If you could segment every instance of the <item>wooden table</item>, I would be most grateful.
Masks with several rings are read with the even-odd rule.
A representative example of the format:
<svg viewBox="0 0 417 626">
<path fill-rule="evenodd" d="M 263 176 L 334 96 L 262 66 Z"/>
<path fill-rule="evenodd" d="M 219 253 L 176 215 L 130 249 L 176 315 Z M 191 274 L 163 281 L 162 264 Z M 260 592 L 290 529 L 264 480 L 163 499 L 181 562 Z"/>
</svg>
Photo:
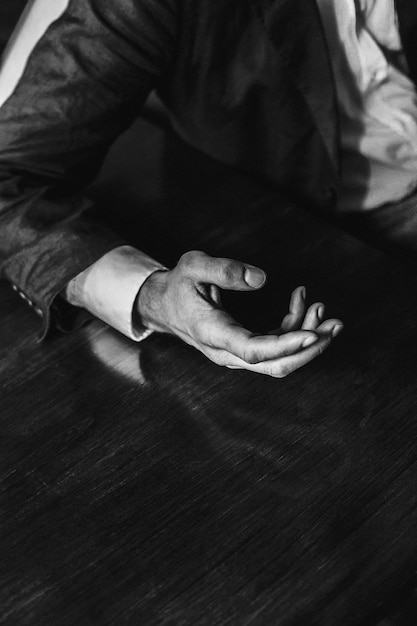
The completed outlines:
<svg viewBox="0 0 417 626">
<path fill-rule="evenodd" d="M 284 380 L 219 368 L 174 338 L 156 334 L 138 346 L 96 321 L 71 335 L 58 335 L 40 345 L 35 342 L 39 322 L 5 282 L 0 287 L 0 417 L 1 423 L 0 624 L 25 626 L 154 625 L 388 626 L 417 623 L 416 571 L 417 557 L 417 288 L 413 276 L 391 260 L 282 199 L 275 190 L 201 156 L 160 131 L 138 122 L 110 155 L 94 194 L 106 205 L 121 209 L 107 215 L 140 246 L 169 265 L 186 249 L 195 248 L 261 265 L 269 272 L 269 283 L 260 295 L 239 294 L 227 302 L 242 322 L 261 329 L 275 326 L 285 312 L 291 288 L 306 283 L 311 299 L 324 299 L 329 315 L 342 317 L 346 330 L 322 357 Z"/>
<path fill-rule="evenodd" d="M 26 4 L 26 0 L 1 0 L 0 7 L 0 55 L 3 50 L 18 19 Z"/>
</svg>

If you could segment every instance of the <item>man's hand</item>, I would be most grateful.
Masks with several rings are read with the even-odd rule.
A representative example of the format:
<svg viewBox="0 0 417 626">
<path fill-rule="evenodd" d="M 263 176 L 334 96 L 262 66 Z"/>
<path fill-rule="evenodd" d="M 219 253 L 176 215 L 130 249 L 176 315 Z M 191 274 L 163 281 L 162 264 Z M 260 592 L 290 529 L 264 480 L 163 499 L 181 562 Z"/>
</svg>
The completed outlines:
<svg viewBox="0 0 417 626">
<path fill-rule="evenodd" d="M 324 305 L 320 303 L 312 304 L 306 312 L 304 287 L 298 287 L 292 294 L 288 313 L 282 321 L 280 328 L 265 335 L 256 334 L 242 327 L 222 308 L 219 289 L 245 291 L 252 291 L 262 287 L 266 279 L 265 273 L 258 268 L 231 259 L 215 258 L 198 251 L 192 251 L 183 255 L 174 270 L 154 272 L 142 285 L 137 303 L 138 311 L 144 324 L 151 329 L 176 335 L 199 350 L 213 362 L 230 368 L 245 369 L 279 378 L 284 377 L 321 354 L 331 341 L 343 328 L 341 321 L 336 319 L 323 320 Z"/>
</svg>

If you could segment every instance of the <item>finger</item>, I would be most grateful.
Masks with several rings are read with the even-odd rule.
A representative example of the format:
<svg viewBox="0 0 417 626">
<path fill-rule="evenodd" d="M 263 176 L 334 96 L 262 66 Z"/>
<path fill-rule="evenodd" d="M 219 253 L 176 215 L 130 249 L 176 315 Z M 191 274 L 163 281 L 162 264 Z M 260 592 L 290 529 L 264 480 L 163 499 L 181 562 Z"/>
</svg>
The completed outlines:
<svg viewBox="0 0 417 626">
<path fill-rule="evenodd" d="M 328 347 L 332 340 L 332 336 L 329 332 L 322 335 L 316 343 L 309 347 L 295 354 L 276 359 L 254 364 L 247 363 L 230 354 L 228 361 L 223 355 L 224 364 L 231 369 L 242 369 L 271 376 L 277 378 L 283 378 L 287 376 L 316 358 Z"/>
<path fill-rule="evenodd" d="M 325 311 L 325 307 L 323 303 L 315 303 L 310 306 L 306 314 L 303 322 L 301 328 L 305 330 L 315 330 L 323 320 Z"/>
<path fill-rule="evenodd" d="M 323 321 L 316 331 L 321 334 L 319 341 L 310 347 L 294 355 L 289 356 L 256 364 L 248 364 L 232 356 L 222 355 L 223 363 L 230 369 L 244 369 L 278 378 L 283 378 L 300 368 L 319 356 L 329 346 L 331 342 L 343 329 L 343 323 L 337 319 Z"/>
<path fill-rule="evenodd" d="M 330 335 L 334 338 L 339 335 L 343 328 L 343 322 L 338 319 L 330 319 L 325 321 L 317 327 L 315 332 L 319 335 Z"/>
<path fill-rule="evenodd" d="M 188 252 L 182 256 L 177 266 L 181 272 L 200 283 L 205 284 L 213 284 L 223 289 L 248 291 L 262 287 L 265 283 L 266 279 L 266 275 L 264 271 L 252 265 L 231 259 L 212 257 L 200 251 Z"/>
<path fill-rule="evenodd" d="M 309 329 L 304 327 L 303 323 L 303 330 L 310 330 L 318 334 L 324 333 L 328 333 L 332 334 L 336 325 L 338 326 L 335 336 L 343 329 L 343 322 L 338 319 L 330 319 L 318 324 L 317 322 L 319 315 L 314 315 L 314 309 L 311 313 L 313 319 Z M 277 335 L 281 333 L 281 329 L 275 329 L 268 332 L 270 334 Z M 316 307 L 313 304 L 312 307 Z M 316 316 L 316 322 L 314 319 Z"/>
<path fill-rule="evenodd" d="M 292 293 L 289 306 L 289 312 L 283 319 L 281 325 L 281 329 L 284 333 L 292 330 L 296 330 L 300 328 L 305 312 L 305 305 L 306 291 L 305 287 L 301 286 L 295 289 Z"/>
<path fill-rule="evenodd" d="M 247 363 L 257 363 L 293 354 L 305 348 L 319 340 L 317 335 L 308 331 L 294 331 L 279 336 L 275 335 L 257 335 L 249 331 L 238 324 L 224 311 L 220 309 L 212 311 L 206 321 L 200 322 L 196 338 L 202 344 L 207 347 L 225 351 Z"/>
<path fill-rule="evenodd" d="M 211 284 L 213 285 L 210 285 L 210 296 L 212 300 L 217 306 L 221 307 L 222 305 L 220 292 L 219 288 L 215 285 Z"/>
</svg>

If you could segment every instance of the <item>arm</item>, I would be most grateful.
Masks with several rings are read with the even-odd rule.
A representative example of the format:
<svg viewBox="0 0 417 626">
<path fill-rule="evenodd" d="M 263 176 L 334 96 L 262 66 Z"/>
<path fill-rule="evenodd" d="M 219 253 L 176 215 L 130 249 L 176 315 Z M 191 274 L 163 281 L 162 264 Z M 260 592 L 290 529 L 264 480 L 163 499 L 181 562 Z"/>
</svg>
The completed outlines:
<svg viewBox="0 0 417 626">
<path fill-rule="evenodd" d="M 169 2 L 143 2 L 104 3 L 99 0 L 73 0 L 62 17 L 50 27 L 35 49 L 17 88 L 0 110 L 0 251 L 1 273 L 34 305 L 44 318 L 44 334 L 49 325 L 52 302 L 70 280 L 112 249 L 124 242 L 99 222 L 99 207 L 94 207 L 82 194 L 83 189 L 95 176 L 110 144 L 132 121 L 149 92 L 158 82 L 168 66 L 174 38 L 173 28 L 175 24 Z"/>
<path fill-rule="evenodd" d="M 93 290 L 100 291 L 104 285 L 87 281 L 109 252 L 124 243 L 95 218 L 100 211 L 81 195 L 83 188 L 96 174 L 109 144 L 133 119 L 149 92 L 167 71 L 173 52 L 175 17 L 168 0 L 126 0 L 122 3 L 93 0 L 72 0 L 65 14 L 48 31 L 36 47 L 18 87 L 0 111 L 0 241 L 1 271 L 44 317 L 44 333 L 48 328 L 52 302 L 76 276 L 84 287 L 75 295 L 69 287 L 67 296 L 70 301 L 97 314 L 96 302 L 90 301 Z M 296 291 L 291 301 L 289 314 L 278 331 L 265 336 L 256 335 L 239 326 L 221 307 L 218 288 L 250 290 L 260 287 L 263 281 L 252 282 L 254 268 L 226 259 L 213 259 L 199 253 L 187 253 L 173 270 L 153 273 L 145 280 L 131 315 L 144 319 L 150 329 L 176 334 L 215 362 L 228 367 L 244 368 L 276 376 L 287 374 L 320 354 L 341 325 L 337 320 L 321 321 L 318 303 L 306 312 L 301 290 Z M 108 320 L 108 306 L 101 318 Z"/>
</svg>

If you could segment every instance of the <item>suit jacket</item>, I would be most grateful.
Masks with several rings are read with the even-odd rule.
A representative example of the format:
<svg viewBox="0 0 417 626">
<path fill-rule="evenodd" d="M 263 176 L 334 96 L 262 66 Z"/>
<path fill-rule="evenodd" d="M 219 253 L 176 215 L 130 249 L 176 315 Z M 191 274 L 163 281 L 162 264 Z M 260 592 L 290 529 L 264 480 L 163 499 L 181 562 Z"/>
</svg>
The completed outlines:
<svg viewBox="0 0 417 626">
<path fill-rule="evenodd" d="M 43 336 L 51 323 L 51 304 L 69 280 L 115 246 L 124 242 L 100 222 L 100 210 L 82 196 L 83 188 L 94 178 L 112 141 L 133 121 L 151 90 L 156 89 L 171 115 L 173 125 L 185 140 L 214 158 L 264 176 L 287 193 L 329 211 L 337 201 L 339 170 L 337 117 L 334 85 L 324 34 L 315 0 L 122 0 L 71 0 L 69 8 L 38 43 L 16 91 L 0 110 L 0 241 L 1 271 L 43 318 Z M 417 79 L 417 0 L 396 0 L 401 35 L 412 77 Z"/>
</svg>

